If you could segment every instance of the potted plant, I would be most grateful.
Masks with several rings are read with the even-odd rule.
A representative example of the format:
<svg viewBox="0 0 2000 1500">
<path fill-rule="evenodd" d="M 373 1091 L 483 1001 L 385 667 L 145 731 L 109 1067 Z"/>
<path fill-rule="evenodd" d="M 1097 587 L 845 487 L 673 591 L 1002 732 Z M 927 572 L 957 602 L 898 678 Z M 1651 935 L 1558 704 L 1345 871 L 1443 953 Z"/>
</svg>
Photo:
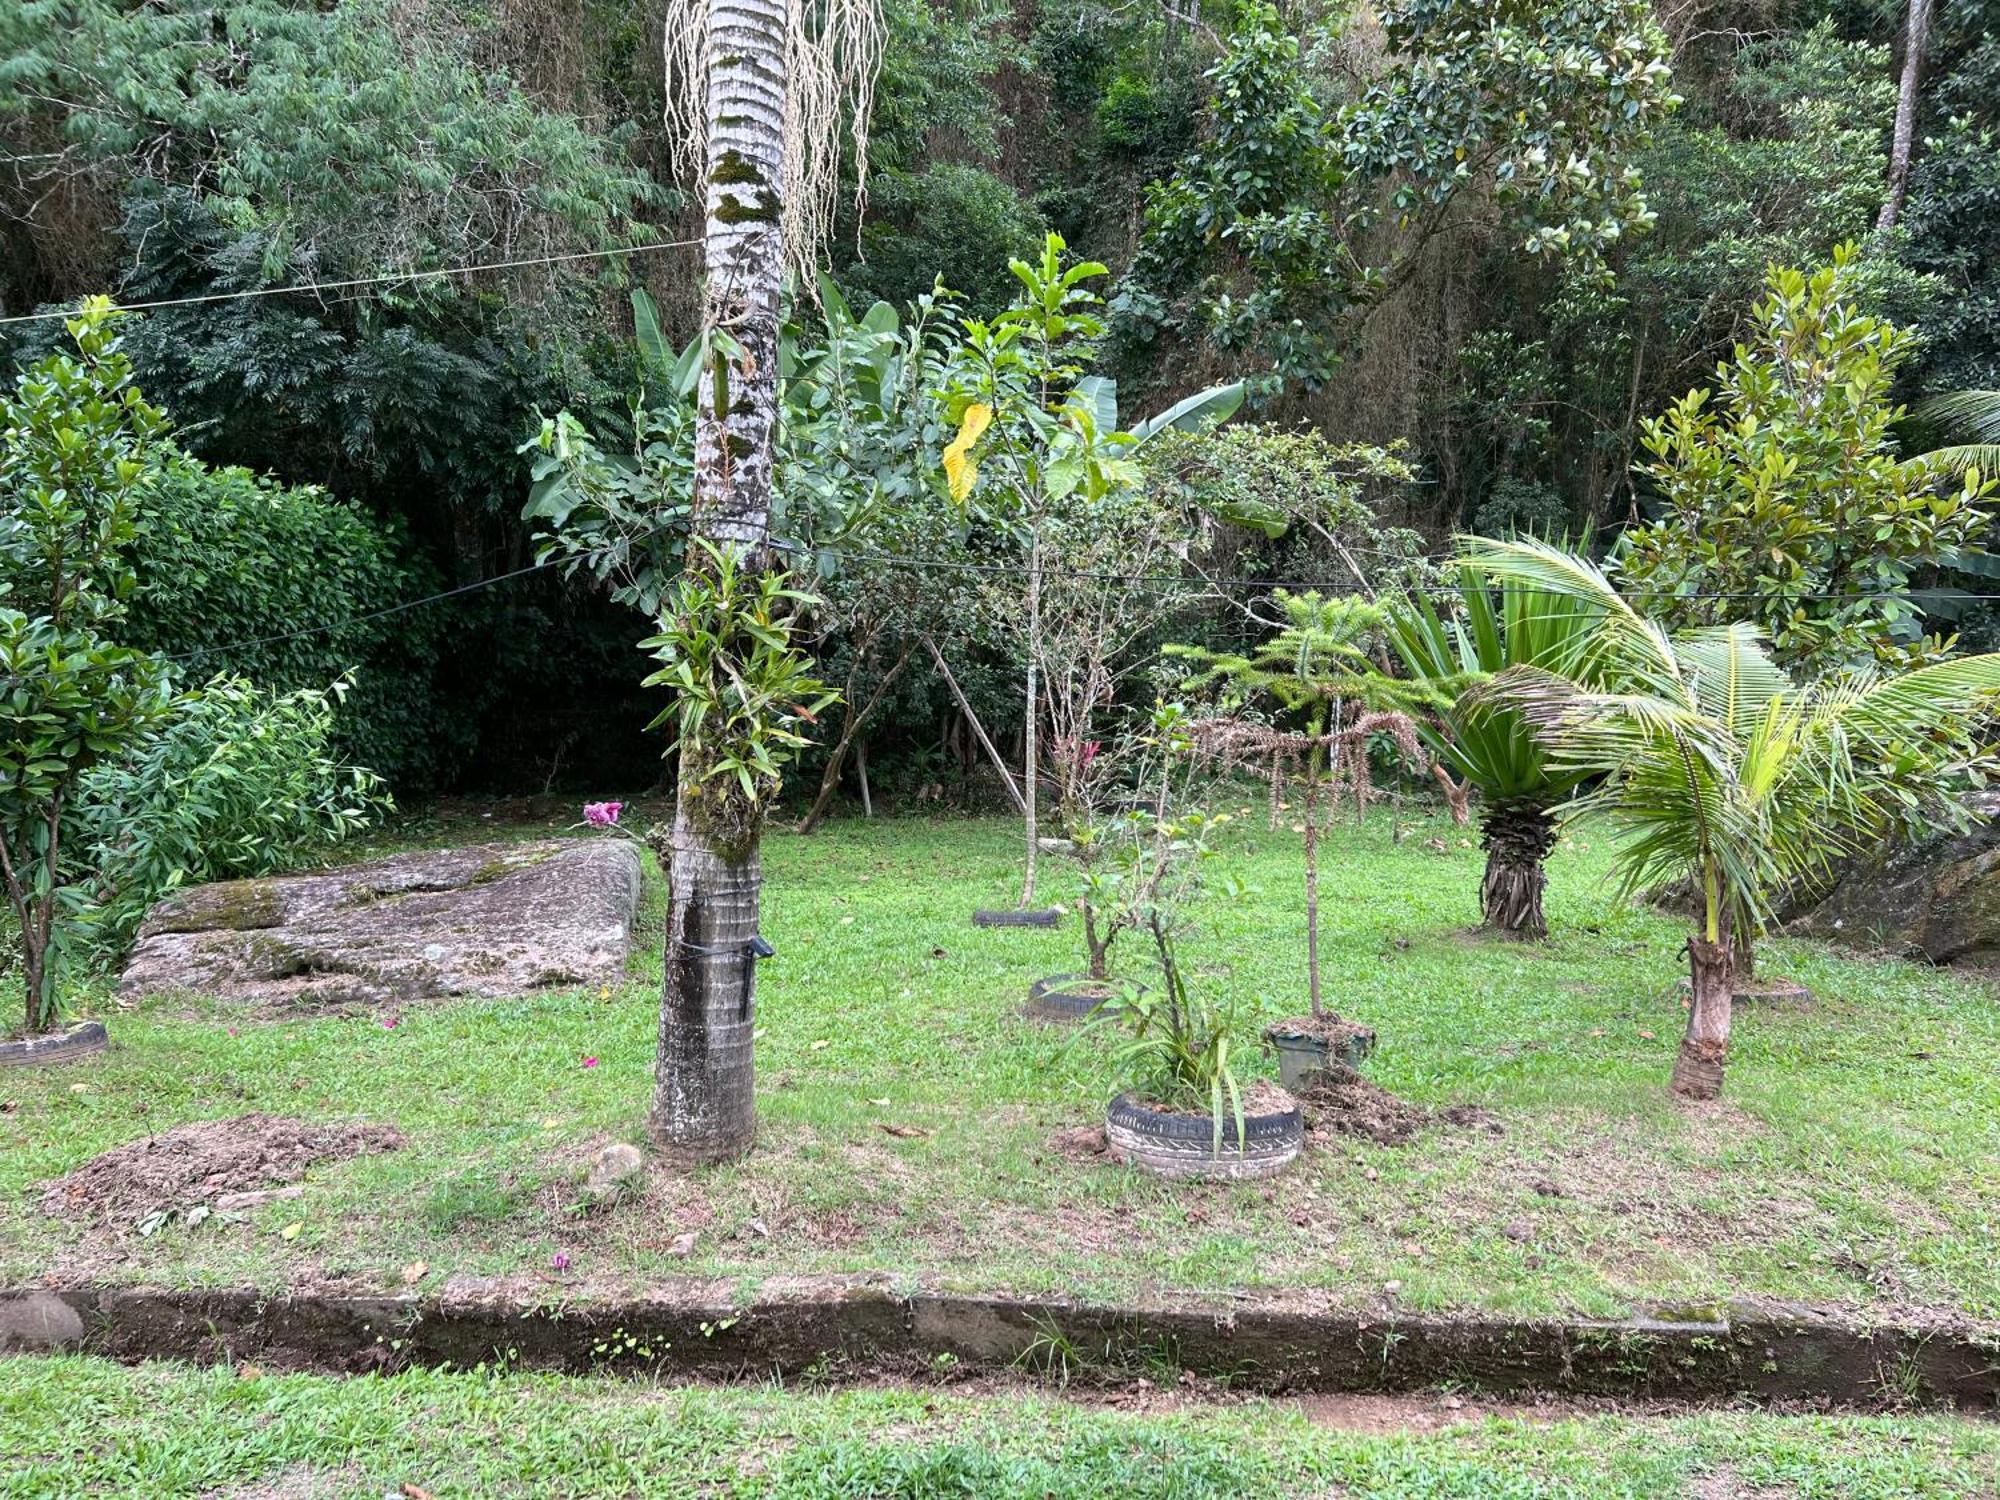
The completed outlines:
<svg viewBox="0 0 2000 1500">
<path fill-rule="evenodd" d="M 1085 971 L 1049 976 L 1032 984 L 1026 1014 L 1040 1020 L 1071 1021 L 1084 1018 L 1125 987 L 1111 972 L 1111 953 L 1119 934 L 1142 925 L 1144 912 L 1159 898 L 1164 883 L 1195 850 L 1169 814 L 1177 769 L 1184 775 L 1193 767 L 1187 712 L 1183 705 L 1162 703 L 1154 707 L 1146 733 L 1128 736 L 1118 747 L 1118 759 L 1133 762 L 1135 791 L 1114 814 L 1078 829 L 1071 844 L 1082 869 L 1077 908 L 1081 920 Z"/>
<path fill-rule="evenodd" d="M 1277 1053 L 1285 1087 L 1304 1088 L 1335 1059 L 1356 1065 L 1374 1049 L 1373 1030 L 1330 1013 L 1323 1004 L 1318 941 L 1318 851 L 1326 810 L 1346 792 L 1360 817 L 1374 794 L 1371 757 L 1377 739 L 1386 740 L 1405 761 L 1421 769 L 1425 757 L 1411 713 L 1440 706 L 1443 696 L 1428 683 L 1394 679 L 1376 666 L 1369 647 L 1379 647 L 1388 619 L 1381 606 L 1358 599 L 1278 591 L 1273 595 L 1285 618 L 1279 629 L 1248 653 L 1220 653 L 1189 646 L 1168 647 L 1168 652 L 1199 667 L 1193 685 L 1218 685 L 1224 693 L 1219 713 L 1194 724 L 1194 741 L 1206 755 L 1263 775 L 1270 781 L 1274 815 L 1285 786 L 1296 783 L 1303 790 L 1309 1013 L 1270 1023 L 1264 1037 Z"/>
<path fill-rule="evenodd" d="M 1148 935 L 1159 973 L 1153 986 L 1126 985 L 1092 1017 L 1092 1027 L 1113 1026 L 1127 1032 L 1113 1052 L 1113 1064 L 1123 1083 L 1106 1110 L 1106 1139 L 1113 1155 L 1154 1175 L 1172 1178 L 1250 1179 L 1271 1176 L 1295 1158 L 1303 1142 L 1303 1119 L 1295 1099 L 1267 1079 L 1246 1083 L 1238 1074 L 1242 1020 L 1238 1002 L 1191 988 L 1178 952 L 1188 907 L 1205 880 L 1213 834 L 1228 818 L 1191 811 L 1160 819 L 1151 831 L 1154 854 L 1126 907 L 1131 927 Z"/>
</svg>

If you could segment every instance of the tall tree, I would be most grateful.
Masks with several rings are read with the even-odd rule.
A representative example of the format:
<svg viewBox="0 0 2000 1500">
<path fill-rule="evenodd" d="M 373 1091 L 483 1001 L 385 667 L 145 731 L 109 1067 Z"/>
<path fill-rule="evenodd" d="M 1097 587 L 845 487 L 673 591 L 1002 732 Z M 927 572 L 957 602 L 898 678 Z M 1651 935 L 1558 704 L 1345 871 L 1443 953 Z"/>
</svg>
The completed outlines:
<svg viewBox="0 0 2000 1500">
<path fill-rule="evenodd" d="M 1890 152 L 1887 191 L 1876 225 L 1882 232 L 1896 227 L 1906 197 L 1923 66 L 1934 10 L 1934 0 L 1910 0 L 1905 31 L 1904 52 Z"/>
<path fill-rule="evenodd" d="M 782 613 L 797 596 L 743 579 L 769 572 L 778 403 L 780 304 L 786 263 L 809 271 L 828 219 L 842 155 L 839 126 L 851 119 L 853 150 L 865 162 L 867 113 L 880 46 L 872 0 L 839 0 L 811 9 L 793 0 L 672 0 L 665 27 L 669 127 L 689 174 L 699 173 L 705 196 L 705 284 L 694 481 L 686 571 L 657 642 L 664 681 L 679 693 L 677 801 L 667 857 L 670 895 L 655 1085 L 647 1132 L 662 1154 L 686 1164 L 734 1159 L 749 1150 L 754 1133 L 754 1007 L 761 885 L 759 846 L 765 806 L 776 789 L 775 767 L 754 760 L 785 739 L 798 700 L 754 689 L 804 681 Z M 698 687 L 721 680 L 729 694 L 705 698 Z M 748 746 L 750 763 L 728 746 Z"/>
</svg>

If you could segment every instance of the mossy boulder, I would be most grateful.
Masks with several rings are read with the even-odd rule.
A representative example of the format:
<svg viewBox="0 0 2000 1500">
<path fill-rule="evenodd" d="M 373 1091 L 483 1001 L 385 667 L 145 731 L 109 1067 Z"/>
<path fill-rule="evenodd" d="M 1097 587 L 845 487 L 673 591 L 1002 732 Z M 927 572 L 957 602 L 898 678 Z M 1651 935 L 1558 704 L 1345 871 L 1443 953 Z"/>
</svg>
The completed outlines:
<svg viewBox="0 0 2000 1500">
<path fill-rule="evenodd" d="M 448 995 L 508 996 L 538 989 L 613 984 L 622 976 L 641 884 L 639 857 L 630 843 L 607 840 L 562 840 L 411 852 L 373 863 L 311 874 L 217 883 L 178 892 L 149 912 L 121 982 L 123 996 L 185 991 L 307 1008 L 409 1001 Z"/>
<path fill-rule="evenodd" d="M 1823 899 L 1793 923 L 1794 930 L 1859 947 L 1945 963 L 2000 969 L 2000 789 L 1974 794 L 1967 803 L 1976 820 L 1970 830 L 1897 845 L 1849 867 Z"/>
</svg>

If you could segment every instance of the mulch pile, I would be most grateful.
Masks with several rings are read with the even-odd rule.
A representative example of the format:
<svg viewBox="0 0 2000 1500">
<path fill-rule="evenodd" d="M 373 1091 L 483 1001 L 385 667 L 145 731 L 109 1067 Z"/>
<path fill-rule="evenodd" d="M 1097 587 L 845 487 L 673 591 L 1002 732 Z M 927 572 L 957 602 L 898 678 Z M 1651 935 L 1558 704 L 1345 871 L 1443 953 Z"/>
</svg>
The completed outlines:
<svg viewBox="0 0 2000 1500">
<path fill-rule="evenodd" d="M 42 1206 L 52 1214 L 111 1223 L 137 1222 L 154 1213 L 185 1209 L 227 1193 L 275 1187 L 298 1181 L 312 1164 L 398 1149 L 404 1142 L 401 1133 L 389 1126 L 320 1122 L 253 1113 L 229 1119 L 190 1123 L 125 1145 L 97 1157 L 49 1185 Z"/>
</svg>

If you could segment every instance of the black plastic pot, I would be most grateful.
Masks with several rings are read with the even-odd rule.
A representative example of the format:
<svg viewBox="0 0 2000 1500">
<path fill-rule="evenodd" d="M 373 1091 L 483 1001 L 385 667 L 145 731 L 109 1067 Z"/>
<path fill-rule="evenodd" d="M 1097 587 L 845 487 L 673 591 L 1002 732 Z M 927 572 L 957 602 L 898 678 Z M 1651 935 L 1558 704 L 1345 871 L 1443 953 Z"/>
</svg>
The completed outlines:
<svg viewBox="0 0 2000 1500">
<path fill-rule="evenodd" d="M 1023 1013 L 1032 1019 L 1062 1023 L 1082 1021 L 1106 1002 L 1117 998 L 1126 985 L 1116 980 L 1095 980 L 1086 975 L 1060 974 L 1037 980 L 1031 986 Z"/>
<path fill-rule="evenodd" d="M 1265 1038 L 1277 1053 L 1281 1085 L 1292 1093 L 1302 1091 L 1333 1062 L 1339 1062 L 1356 1069 L 1374 1049 L 1376 1039 L 1373 1031 L 1361 1030 L 1349 1035 L 1344 1046 L 1336 1050 L 1323 1038 L 1296 1034 L 1274 1027 L 1265 1031 Z"/>
<path fill-rule="evenodd" d="M 1210 1115 L 1157 1111 L 1137 1102 L 1129 1095 L 1120 1095 L 1107 1110 L 1106 1135 L 1112 1154 L 1158 1178 L 1252 1180 L 1276 1175 L 1299 1154 L 1304 1138 L 1303 1115 L 1297 1105 L 1270 1113 L 1245 1113 L 1241 1139 L 1232 1113 L 1224 1116 L 1218 1153 L 1214 1123 Z"/>
<path fill-rule="evenodd" d="M 104 1024 L 94 1019 L 74 1023 L 60 1032 L 12 1041 L 0 1041 L 0 1068 L 36 1066 L 76 1060 L 103 1052 L 109 1043 Z"/>
<path fill-rule="evenodd" d="M 990 910 L 975 910 L 972 919 L 974 925 L 980 927 L 1020 927 L 1055 928 L 1060 921 L 1062 911 L 1058 908 L 1023 910 L 1012 909 Z"/>
</svg>

